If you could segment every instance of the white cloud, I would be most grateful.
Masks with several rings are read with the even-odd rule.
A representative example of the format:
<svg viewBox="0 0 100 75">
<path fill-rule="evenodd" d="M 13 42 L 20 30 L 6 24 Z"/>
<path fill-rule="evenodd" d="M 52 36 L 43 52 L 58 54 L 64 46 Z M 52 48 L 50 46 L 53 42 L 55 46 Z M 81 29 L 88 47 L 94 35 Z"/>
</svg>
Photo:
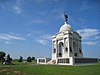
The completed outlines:
<svg viewBox="0 0 100 75">
<path fill-rule="evenodd" d="M 4 42 L 7 44 L 9 44 L 9 41 Z"/>
<path fill-rule="evenodd" d="M 94 39 L 94 40 L 99 39 L 100 39 L 100 36 L 96 36 Z"/>
<path fill-rule="evenodd" d="M 87 1 L 83 1 L 81 7 L 80 5 L 80 9 L 78 10 L 82 11 L 87 10 L 91 8 L 87 3 Z"/>
<path fill-rule="evenodd" d="M 9 41 L 5 41 L 5 44 L 13 44 L 13 42 Z"/>
<path fill-rule="evenodd" d="M 88 45 L 94 45 L 98 43 L 96 42 L 88 41 L 90 42 L 83 42 L 83 44 Z"/>
<path fill-rule="evenodd" d="M 14 7 L 15 13 L 20 14 L 21 13 L 21 9 L 17 6 Z"/>
<path fill-rule="evenodd" d="M 6 1 L 8 0 L 5 1 L 0 3 L 0 8 L 3 9 L 8 10 L 17 14 L 21 14 L 22 11 L 21 6 L 22 5 L 21 2 L 23 0 L 16 0 L 8 1 L 10 0 Z"/>
<path fill-rule="evenodd" d="M 0 34 L 0 40 L 12 41 L 13 40 L 25 40 L 25 39 L 19 36 L 17 36 L 10 34 Z"/>
<path fill-rule="evenodd" d="M 83 44 L 88 45 L 94 45 L 99 44 L 100 40 L 99 42 L 100 36 L 100 30 L 96 29 L 81 29 L 76 31 L 81 35 L 84 42 L 83 43 Z M 98 41 L 98 42 L 97 43 L 97 41 Z"/>
<path fill-rule="evenodd" d="M 47 45 L 48 43 L 51 39 L 51 35 L 47 34 L 43 34 L 38 37 L 36 38 L 38 38 L 37 41 L 39 43 L 43 45 Z"/>
<path fill-rule="evenodd" d="M 52 40 L 51 39 L 52 36 L 48 34 L 44 34 L 46 35 L 42 35 L 41 38 L 48 40 Z"/>
<path fill-rule="evenodd" d="M 97 29 L 80 29 L 82 30 L 77 30 L 77 32 L 81 35 L 83 39 L 91 39 L 89 38 L 93 39 L 93 37 L 97 37 L 98 34 L 100 34 L 100 31 Z"/>
<path fill-rule="evenodd" d="M 51 35 L 43 32 L 44 31 L 39 31 L 29 30 L 29 32 L 26 36 L 29 38 L 33 39 L 33 41 L 42 45 L 46 45 L 50 42 L 48 41 L 51 41 L 51 37 L 53 37 Z"/>
<path fill-rule="evenodd" d="M 21 14 L 22 12 L 22 10 L 21 5 L 22 7 L 21 1 L 23 0 L 16 0 L 15 4 L 13 6 L 13 11 L 17 14 Z"/>
<path fill-rule="evenodd" d="M 26 25 L 35 25 L 39 24 L 40 25 L 41 24 L 42 25 L 47 23 L 45 20 L 41 19 L 35 19 L 31 21 L 28 21 L 30 22 Z"/>
<path fill-rule="evenodd" d="M 83 10 L 84 10 L 88 9 L 86 3 L 88 2 L 84 1 L 83 2 L 81 8 Z"/>
<path fill-rule="evenodd" d="M 42 45 L 46 45 L 50 42 L 48 41 L 51 41 L 51 35 L 50 34 L 46 34 L 41 31 L 31 31 L 33 32 L 26 35 L 33 39 L 33 41 L 34 41 L 41 44 Z"/>
<path fill-rule="evenodd" d="M 41 19 L 35 19 L 31 22 L 34 23 L 43 23 L 45 22 Z"/>
<path fill-rule="evenodd" d="M 37 39 L 37 42 L 43 45 L 47 45 L 48 41 L 43 39 Z"/>
<path fill-rule="evenodd" d="M 25 36 L 30 37 L 33 35 L 30 33 L 29 33 Z"/>
</svg>

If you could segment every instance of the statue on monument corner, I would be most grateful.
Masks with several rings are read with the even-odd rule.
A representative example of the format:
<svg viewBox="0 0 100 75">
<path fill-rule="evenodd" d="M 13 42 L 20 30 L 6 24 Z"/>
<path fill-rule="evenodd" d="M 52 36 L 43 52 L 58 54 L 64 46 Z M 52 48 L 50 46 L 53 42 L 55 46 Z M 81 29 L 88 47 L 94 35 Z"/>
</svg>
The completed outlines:
<svg viewBox="0 0 100 75">
<path fill-rule="evenodd" d="M 68 19 L 68 17 L 65 13 L 64 15 L 66 23 Z"/>
</svg>

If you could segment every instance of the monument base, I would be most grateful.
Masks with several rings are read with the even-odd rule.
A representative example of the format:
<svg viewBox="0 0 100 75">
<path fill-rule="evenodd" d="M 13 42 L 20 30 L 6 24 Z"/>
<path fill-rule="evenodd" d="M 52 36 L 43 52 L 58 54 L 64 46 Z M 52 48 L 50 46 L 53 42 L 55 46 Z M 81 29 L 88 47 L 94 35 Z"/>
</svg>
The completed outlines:
<svg viewBox="0 0 100 75">
<path fill-rule="evenodd" d="M 98 58 L 80 58 L 74 57 L 71 57 L 67 58 L 57 58 L 56 60 L 52 60 L 49 58 L 37 58 L 37 63 L 40 64 L 50 64 L 63 65 L 76 65 L 87 64 L 91 64 L 98 63 L 99 62 Z"/>
</svg>

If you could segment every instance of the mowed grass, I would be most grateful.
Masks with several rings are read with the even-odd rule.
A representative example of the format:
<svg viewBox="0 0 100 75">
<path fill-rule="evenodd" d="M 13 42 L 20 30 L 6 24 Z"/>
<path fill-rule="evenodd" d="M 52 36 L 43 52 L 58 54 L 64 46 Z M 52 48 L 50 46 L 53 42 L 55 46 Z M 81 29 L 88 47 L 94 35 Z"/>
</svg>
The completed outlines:
<svg viewBox="0 0 100 75">
<path fill-rule="evenodd" d="M 99 64 L 87 65 L 73 66 L 68 66 L 54 65 L 38 65 L 33 62 L 29 63 L 26 62 L 26 63 L 13 62 L 16 64 L 14 65 L 4 65 L 2 66 L 1 64 L 0 69 L 0 75 L 100 75 L 100 62 Z"/>
</svg>

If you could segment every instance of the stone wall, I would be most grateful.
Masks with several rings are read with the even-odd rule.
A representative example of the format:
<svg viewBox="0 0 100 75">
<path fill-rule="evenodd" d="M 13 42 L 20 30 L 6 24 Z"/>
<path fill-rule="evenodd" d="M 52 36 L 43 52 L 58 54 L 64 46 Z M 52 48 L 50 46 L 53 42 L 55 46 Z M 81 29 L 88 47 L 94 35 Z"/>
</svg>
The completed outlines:
<svg viewBox="0 0 100 75">
<path fill-rule="evenodd" d="M 98 63 L 98 59 L 96 58 L 75 58 L 75 64 L 79 64 L 78 63 L 80 64 L 85 63 Z"/>
</svg>

